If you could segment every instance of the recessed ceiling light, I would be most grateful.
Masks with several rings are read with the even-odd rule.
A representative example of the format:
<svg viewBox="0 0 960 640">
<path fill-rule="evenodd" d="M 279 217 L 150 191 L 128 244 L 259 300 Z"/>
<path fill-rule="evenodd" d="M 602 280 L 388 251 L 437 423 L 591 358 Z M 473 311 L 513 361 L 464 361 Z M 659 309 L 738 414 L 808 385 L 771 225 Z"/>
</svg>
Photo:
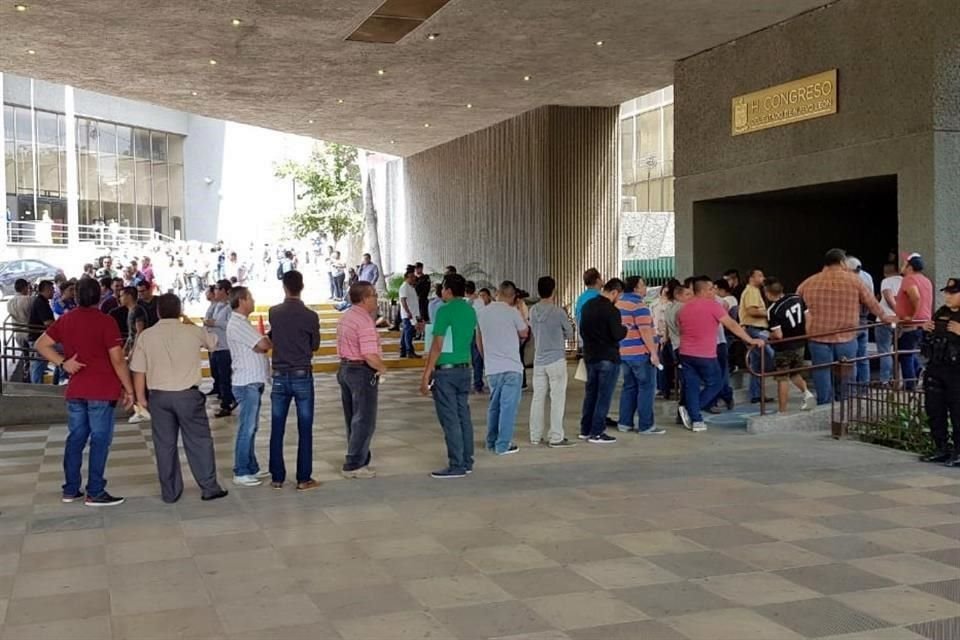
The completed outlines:
<svg viewBox="0 0 960 640">
<path fill-rule="evenodd" d="M 467 103 L 466 106 L 467 109 L 472 109 L 473 107 L 472 103 Z"/>
<path fill-rule="evenodd" d="M 524 81 L 529 81 L 531 80 L 531 76 L 527 75 L 526 74 L 523 78 Z"/>
<path fill-rule="evenodd" d="M 213 59 L 210 59 L 209 61 L 209 65 L 214 66 L 218 64 L 217 60 Z"/>
<path fill-rule="evenodd" d="M 236 27 L 240 26 L 242 24 L 242 20 L 238 19 L 239 18 L 236 18 L 232 19 L 231 24 Z"/>
<path fill-rule="evenodd" d="M 385 75 L 385 70 L 381 68 L 377 70 L 377 74 L 381 76 Z"/>
<path fill-rule="evenodd" d="M 308 124 L 314 124 L 314 120 L 313 119 L 309 119 L 308 122 Z"/>
<path fill-rule="evenodd" d="M 27 6 L 22 4 L 19 4 L 15 5 L 15 10 L 19 12 L 24 12 L 27 10 Z"/>
<path fill-rule="evenodd" d="M 426 128 L 429 128 L 430 126 L 430 124 L 428 123 L 424 123 L 424 127 Z"/>
<path fill-rule="evenodd" d="M 338 99 L 337 102 L 339 104 L 343 104 L 344 102 L 344 100 L 342 99 Z"/>
<path fill-rule="evenodd" d="M 196 91 L 191 91 L 191 95 L 194 96 L 198 96 L 198 92 Z"/>
<path fill-rule="evenodd" d="M 391 140 L 388 142 L 392 145 L 394 145 L 396 141 L 395 140 Z"/>
<path fill-rule="evenodd" d="M 431 33 L 427 35 L 427 39 L 430 40 L 435 40 L 439 38 L 441 34 L 437 33 Z"/>
<path fill-rule="evenodd" d="M 36 51 L 32 49 L 28 49 L 26 52 L 30 55 L 35 55 L 36 53 Z"/>
<path fill-rule="evenodd" d="M 604 45 L 604 41 L 603 40 L 599 40 L 595 42 L 596 46 L 601 47 Z"/>
</svg>

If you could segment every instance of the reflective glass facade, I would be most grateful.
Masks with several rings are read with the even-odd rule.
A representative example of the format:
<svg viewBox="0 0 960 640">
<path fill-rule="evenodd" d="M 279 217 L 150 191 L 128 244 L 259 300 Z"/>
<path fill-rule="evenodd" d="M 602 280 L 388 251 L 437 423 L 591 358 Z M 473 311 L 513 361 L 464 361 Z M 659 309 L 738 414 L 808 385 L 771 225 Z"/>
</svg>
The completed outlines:
<svg viewBox="0 0 960 640">
<path fill-rule="evenodd" d="M 630 101 L 621 105 L 620 136 L 622 199 L 621 210 L 641 212 L 672 212 L 674 208 L 673 191 L 673 159 L 674 155 L 673 134 L 673 87 L 671 86 Z"/>
</svg>

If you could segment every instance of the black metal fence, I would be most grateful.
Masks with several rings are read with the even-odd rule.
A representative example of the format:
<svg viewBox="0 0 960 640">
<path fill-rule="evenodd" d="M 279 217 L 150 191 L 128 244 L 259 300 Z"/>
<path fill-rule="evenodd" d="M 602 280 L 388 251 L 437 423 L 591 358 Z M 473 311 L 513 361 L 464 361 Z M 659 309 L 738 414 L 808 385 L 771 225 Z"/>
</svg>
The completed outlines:
<svg viewBox="0 0 960 640">
<path fill-rule="evenodd" d="M 919 453 L 925 453 L 933 449 L 927 417 L 924 408 L 924 399 L 922 387 L 919 381 L 903 381 L 916 384 L 881 385 L 851 382 L 846 383 L 842 399 L 838 404 L 839 416 L 835 415 L 835 435 L 837 435 L 836 422 L 838 417 L 841 430 L 864 441 Z"/>
</svg>

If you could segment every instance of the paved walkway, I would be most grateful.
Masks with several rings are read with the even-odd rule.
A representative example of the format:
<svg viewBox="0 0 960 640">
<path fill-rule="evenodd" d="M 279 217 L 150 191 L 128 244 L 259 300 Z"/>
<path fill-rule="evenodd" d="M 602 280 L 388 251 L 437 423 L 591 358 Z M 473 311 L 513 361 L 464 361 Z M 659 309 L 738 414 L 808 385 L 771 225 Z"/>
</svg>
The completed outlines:
<svg viewBox="0 0 960 640">
<path fill-rule="evenodd" d="M 696 435 L 673 427 L 665 437 L 625 436 L 615 445 L 556 450 L 526 445 L 526 393 L 516 455 L 499 458 L 480 452 L 475 474 L 463 480 L 436 481 L 426 474 L 444 463 L 442 441 L 430 401 L 414 395 L 415 375 L 403 372 L 384 384 L 374 455 L 380 477 L 363 482 L 339 479 L 343 440 L 338 398 L 332 376 L 318 377 L 315 475 L 325 485 L 312 493 L 231 487 L 229 498 L 203 504 L 191 480 L 179 505 L 163 505 L 158 498 L 147 429 L 127 424 L 119 427 L 109 466 L 110 491 L 130 498 L 127 504 L 106 511 L 58 503 L 64 427 L 0 433 L 0 640 L 189 638 L 353 640 L 509 638 L 513 640 L 794 640 L 802 638 L 877 640 L 960 637 L 960 472 L 916 463 L 908 454 L 817 435 L 749 436 L 723 429 Z M 230 480 L 233 422 L 214 422 L 222 477 Z M 572 436 L 582 387 L 574 382 L 568 401 Z M 257 442 L 265 465 L 269 426 L 265 421 Z M 473 414 L 482 425 L 484 398 L 476 397 Z"/>
</svg>

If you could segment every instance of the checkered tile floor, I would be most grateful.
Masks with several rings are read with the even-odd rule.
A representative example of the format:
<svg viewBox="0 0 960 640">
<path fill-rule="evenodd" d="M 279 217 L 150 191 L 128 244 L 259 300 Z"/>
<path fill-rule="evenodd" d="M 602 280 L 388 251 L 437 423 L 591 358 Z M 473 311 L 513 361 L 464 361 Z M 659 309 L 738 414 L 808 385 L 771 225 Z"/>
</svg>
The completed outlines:
<svg viewBox="0 0 960 640">
<path fill-rule="evenodd" d="M 906 454 L 814 434 L 745 436 L 724 429 L 695 435 L 669 425 L 666 437 L 623 436 L 615 446 L 580 445 L 566 451 L 527 446 L 526 393 L 517 436 L 520 454 L 501 458 L 479 453 L 475 474 L 463 480 L 435 481 L 426 474 L 444 463 L 443 445 L 431 402 L 416 395 L 416 374 L 399 372 L 384 384 L 373 458 L 380 477 L 360 482 L 340 479 L 344 431 L 334 377 L 318 376 L 315 476 L 324 486 L 307 494 L 261 488 L 241 489 L 230 485 L 233 420 L 213 421 L 220 472 L 232 495 L 221 501 L 203 504 L 191 479 L 179 505 L 163 505 L 157 494 L 148 425 L 120 425 L 108 466 L 109 490 L 130 500 L 108 511 L 58 503 L 64 426 L 0 432 L 0 640 L 189 638 L 351 640 L 395 639 L 628 640 L 786 640 L 822 638 L 853 640 L 952 639 L 960 637 L 960 472 L 918 463 Z M 568 435 L 573 435 L 582 387 L 573 382 L 568 399 Z M 257 447 L 265 465 L 269 428 L 265 406 Z M 485 398 L 473 398 L 474 420 L 483 424 Z M 293 465 L 295 428 L 288 436 L 287 462 Z"/>
</svg>

